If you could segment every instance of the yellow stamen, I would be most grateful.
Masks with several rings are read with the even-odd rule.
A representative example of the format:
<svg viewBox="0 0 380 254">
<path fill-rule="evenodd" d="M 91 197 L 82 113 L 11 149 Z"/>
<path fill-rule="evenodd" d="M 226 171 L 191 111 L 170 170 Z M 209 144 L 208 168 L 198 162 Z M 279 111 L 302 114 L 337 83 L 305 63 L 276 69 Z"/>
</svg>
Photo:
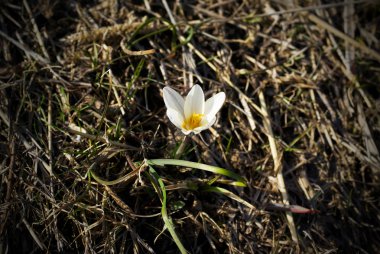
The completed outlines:
<svg viewBox="0 0 380 254">
<path fill-rule="evenodd" d="M 185 119 L 183 123 L 182 124 L 182 128 L 188 130 L 192 130 L 196 128 L 201 126 L 201 121 L 203 117 L 203 114 L 197 114 L 193 113 L 189 118 Z"/>
</svg>

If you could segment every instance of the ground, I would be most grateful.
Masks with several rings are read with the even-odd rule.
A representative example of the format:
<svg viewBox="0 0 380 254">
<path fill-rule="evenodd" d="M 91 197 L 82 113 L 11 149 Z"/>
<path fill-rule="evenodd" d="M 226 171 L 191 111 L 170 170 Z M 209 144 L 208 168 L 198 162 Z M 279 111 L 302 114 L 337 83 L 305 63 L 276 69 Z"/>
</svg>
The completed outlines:
<svg viewBox="0 0 380 254">
<path fill-rule="evenodd" d="M 379 185 L 380 159 L 380 67 L 380 3 L 373 1 L 221 1 L 217 0 L 199 1 L 117 1 L 4 0 L 0 5 L 0 253 L 249 253 L 378 253 L 380 248 Z M 226 92 L 226 100 L 213 126 L 199 134 L 186 136 L 167 118 L 162 89 L 169 86 L 185 97 L 194 84 L 200 84 L 207 98 L 219 92 Z M 154 159 L 169 159 L 162 163 Z"/>
</svg>

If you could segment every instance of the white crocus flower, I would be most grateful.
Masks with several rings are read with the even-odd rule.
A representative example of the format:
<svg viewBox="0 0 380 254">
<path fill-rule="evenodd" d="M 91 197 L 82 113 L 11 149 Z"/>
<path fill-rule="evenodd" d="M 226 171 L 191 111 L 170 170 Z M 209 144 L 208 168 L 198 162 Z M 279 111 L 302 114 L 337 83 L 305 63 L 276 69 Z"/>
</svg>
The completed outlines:
<svg viewBox="0 0 380 254">
<path fill-rule="evenodd" d="M 216 114 L 222 106 L 225 100 L 225 93 L 221 92 L 213 96 L 206 101 L 205 100 L 202 88 L 198 85 L 194 85 L 188 94 L 185 99 L 173 89 L 169 87 L 165 87 L 163 90 L 164 101 L 167 108 L 167 114 L 171 122 L 177 127 L 186 135 L 192 133 L 197 134 L 202 131 L 211 127 L 214 123 L 216 119 Z"/>
</svg>

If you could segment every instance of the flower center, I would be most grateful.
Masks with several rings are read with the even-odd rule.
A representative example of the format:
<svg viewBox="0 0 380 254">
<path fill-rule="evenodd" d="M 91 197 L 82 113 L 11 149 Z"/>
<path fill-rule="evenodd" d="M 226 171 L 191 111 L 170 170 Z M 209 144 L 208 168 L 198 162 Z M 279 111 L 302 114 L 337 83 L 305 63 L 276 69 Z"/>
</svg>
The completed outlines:
<svg viewBox="0 0 380 254">
<path fill-rule="evenodd" d="M 196 128 L 201 126 L 201 121 L 203 117 L 203 114 L 197 114 L 193 113 L 189 118 L 185 119 L 183 123 L 182 124 L 182 128 L 188 130 L 192 130 Z"/>
</svg>

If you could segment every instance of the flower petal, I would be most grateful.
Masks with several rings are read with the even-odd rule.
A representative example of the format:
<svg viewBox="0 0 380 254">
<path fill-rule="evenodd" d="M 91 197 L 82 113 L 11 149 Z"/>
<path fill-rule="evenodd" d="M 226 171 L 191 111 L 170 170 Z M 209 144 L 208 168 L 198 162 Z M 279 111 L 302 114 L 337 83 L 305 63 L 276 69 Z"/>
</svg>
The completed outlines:
<svg viewBox="0 0 380 254">
<path fill-rule="evenodd" d="M 181 129 L 182 132 L 186 135 L 190 134 L 192 131 L 192 130 Z"/>
<path fill-rule="evenodd" d="M 198 127 L 193 130 L 194 134 L 197 134 L 204 130 L 209 129 L 215 122 L 216 121 L 216 117 L 214 116 L 210 121 L 206 118 L 203 118 L 201 124 L 203 124 L 199 127 Z"/>
<path fill-rule="evenodd" d="M 184 100 L 182 96 L 170 87 L 164 87 L 163 90 L 163 95 L 165 104 L 168 110 L 169 109 L 173 109 L 179 112 L 183 115 L 184 109 Z"/>
<path fill-rule="evenodd" d="M 194 85 L 188 94 L 185 100 L 184 107 L 184 114 L 186 119 L 190 117 L 191 117 L 192 114 L 204 114 L 204 104 L 205 106 L 204 94 L 202 88 L 198 85 Z"/>
<path fill-rule="evenodd" d="M 217 94 L 208 99 L 205 103 L 205 109 L 204 114 L 206 118 L 207 118 L 209 122 L 216 114 L 221 108 L 225 100 L 226 96 L 224 92 L 221 92 Z"/>
<path fill-rule="evenodd" d="M 168 108 L 167 111 L 167 115 L 170 121 L 177 127 L 181 129 L 182 129 L 182 123 L 184 122 L 184 118 L 182 113 L 177 111 L 176 110 L 172 108 Z"/>
</svg>

